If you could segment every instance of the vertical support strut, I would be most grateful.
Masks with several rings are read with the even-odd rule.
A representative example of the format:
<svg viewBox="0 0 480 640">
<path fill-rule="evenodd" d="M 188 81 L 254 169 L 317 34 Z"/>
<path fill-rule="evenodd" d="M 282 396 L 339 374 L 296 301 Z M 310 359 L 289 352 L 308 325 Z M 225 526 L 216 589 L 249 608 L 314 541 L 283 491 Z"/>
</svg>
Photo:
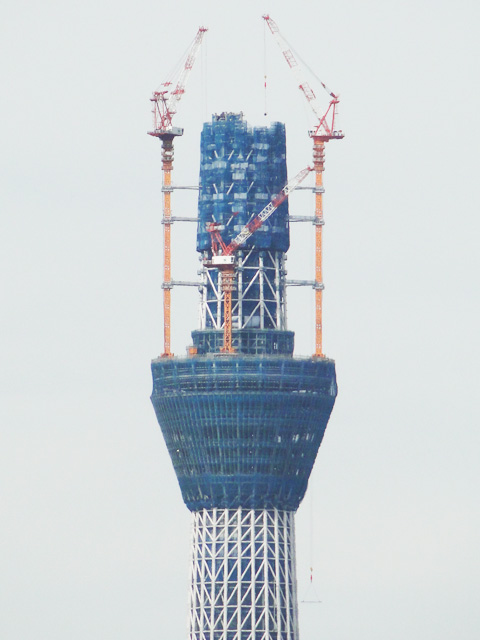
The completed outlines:
<svg viewBox="0 0 480 640">
<path fill-rule="evenodd" d="M 171 291 L 172 287 L 171 274 L 171 194 L 173 190 L 171 176 L 173 165 L 174 152 L 173 147 L 173 141 L 175 137 L 183 135 L 183 129 L 172 127 L 169 131 L 164 131 L 156 129 L 148 134 L 160 139 L 162 143 L 162 181 L 163 203 L 163 218 L 162 222 L 164 226 L 163 237 L 164 258 L 163 267 L 164 270 L 162 287 L 163 291 L 164 346 L 162 357 L 171 357 L 172 355 L 170 348 L 170 331 L 171 327 L 170 323 L 171 313 Z"/>
<path fill-rule="evenodd" d="M 319 357 L 323 357 L 322 334 L 322 321 L 323 289 L 324 289 L 322 268 L 322 256 L 323 244 L 322 229 L 324 224 L 323 211 L 323 177 L 325 154 L 325 143 L 320 136 L 313 136 L 313 161 L 315 173 L 315 282 L 315 356 Z"/>
<path fill-rule="evenodd" d="M 241 329 L 243 328 L 243 277 L 244 255 L 243 251 L 239 251 L 237 254 L 238 263 L 237 274 L 237 290 L 238 292 L 237 301 L 238 307 L 237 305 L 238 328 Z"/>
<path fill-rule="evenodd" d="M 171 174 L 173 162 L 173 135 L 165 134 L 161 136 L 162 142 L 162 168 L 163 178 L 162 182 L 163 190 L 164 255 L 163 293 L 164 327 L 164 351 L 162 355 L 169 358 L 173 355 L 170 348 L 171 342 L 171 329 L 170 325 L 171 315 L 171 290 L 172 286 L 171 281 L 171 195 L 172 189 Z"/>
<path fill-rule="evenodd" d="M 235 274 L 234 267 L 232 264 L 230 268 L 222 268 L 222 289 L 224 296 L 224 344 L 221 351 L 227 353 L 235 353 L 232 344 L 232 293 L 235 287 Z"/>
<path fill-rule="evenodd" d="M 265 305 L 264 282 L 264 261 L 263 252 L 259 252 L 259 284 L 260 320 L 260 328 L 263 329 L 265 328 Z"/>
</svg>

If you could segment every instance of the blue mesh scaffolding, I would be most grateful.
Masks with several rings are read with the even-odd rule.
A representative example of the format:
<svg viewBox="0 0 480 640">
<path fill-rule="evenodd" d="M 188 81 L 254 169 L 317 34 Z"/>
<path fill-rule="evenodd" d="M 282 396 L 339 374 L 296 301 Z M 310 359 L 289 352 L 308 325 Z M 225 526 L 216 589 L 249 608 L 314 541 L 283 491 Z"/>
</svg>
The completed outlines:
<svg viewBox="0 0 480 640">
<path fill-rule="evenodd" d="M 280 192 L 287 182 L 285 125 L 277 122 L 267 127 L 249 127 L 241 114 L 223 113 L 212 117 L 212 122 L 204 124 L 201 136 L 201 157 L 198 210 L 197 251 L 207 251 L 211 249 L 211 241 L 206 224 L 215 221 L 225 227 L 220 234 L 227 245 L 251 218 L 262 210 L 276 193 Z M 246 244 L 245 248 L 269 249 L 287 251 L 289 245 L 288 203 L 286 200 Z"/>
<path fill-rule="evenodd" d="M 306 491 L 309 476 L 325 431 L 337 392 L 334 363 L 325 359 L 231 356 L 218 358 L 158 359 L 152 363 L 154 387 L 152 400 L 177 476 L 185 503 L 193 511 L 205 508 L 274 508 L 296 511 Z"/>
</svg>

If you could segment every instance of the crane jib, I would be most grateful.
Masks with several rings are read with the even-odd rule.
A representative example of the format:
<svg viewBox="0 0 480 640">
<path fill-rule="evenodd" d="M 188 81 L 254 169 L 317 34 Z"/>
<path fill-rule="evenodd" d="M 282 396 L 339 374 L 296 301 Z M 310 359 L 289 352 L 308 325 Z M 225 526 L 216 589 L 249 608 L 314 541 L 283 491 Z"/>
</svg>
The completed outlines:
<svg viewBox="0 0 480 640">
<path fill-rule="evenodd" d="M 307 167 L 300 172 L 289 182 L 285 185 L 280 194 L 276 195 L 272 200 L 253 220 L 246 224 L 240 232 L 223 251 L 223 255 L 232 255 L 240 246 L 246 242 L 250 237 L 272 214 L 286 199 L 291 192 L 296 188 L 313 169 L 311 167 Z"/>
</svg>

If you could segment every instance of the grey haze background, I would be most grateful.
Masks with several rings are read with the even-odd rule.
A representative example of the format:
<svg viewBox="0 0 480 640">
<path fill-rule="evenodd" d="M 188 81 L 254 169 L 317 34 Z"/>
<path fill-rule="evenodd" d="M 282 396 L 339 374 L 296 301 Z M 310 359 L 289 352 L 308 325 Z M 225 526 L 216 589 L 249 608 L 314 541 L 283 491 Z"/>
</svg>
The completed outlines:
<svg viewBox="0 0 480 640">
<path fill-rule="evenodd" d="M 263 117 L 264 29 L 261 14 L 269 10 L 288 39 L 320 78 L 341 94 L 341 125 L 348 137 L 326 148 L 325 351 L 336 359 L 340 392 L 304 505 L 297 515 L 300 598 L 305 597 L 311 564 L 320 605 L 301 605 L 301 637 L 337 640 L 473 640 L 479 637 L 478 386 L 478 240 L 479 58 L 477 1 L 342 1 L 328 3 L 178 2 L 88 0 L 81 2 L 3 0 L 1 24 L 1 309 L 1 496 L 0 637 L 10 640 L 183 639 L 186 635 L 190 516 L 183 503 L 150 402 L 150 360 L 161 352 L 161 221 L 160 144 L 145 133 L 151 127 L 149 98 L 185 50 L 201 23 L 210 28 L 176 120 L 186 133 L 176 144 L 175 182 L 192 185 L 198 178 L 200 124 L 215 111 L 242 110 L 253 125 L 282 119 L 287 125 L 290 176 L 310 162 L 309 113 L 272 38 L 267 33 L 268 117 Z M 310 290 L 290 293 L 290 326 L 297 331 L 297 354 L 312 353 L 313 304 Z M 181 355 L 197 322 L 195 290 L 174 291 L 173 350 Z M 176 278 L 195 278 L 194 228 L 178 224 L 174 231 L 174 273 Z M 310 277 L 313 268 L 312 227 L 294 228 L 289 264 L 291 277 Z M 195 214 L 195 195 L 174 194 L 176 213 Z M 295 213 L 312 212 L 312 195 L 299 193 L 290 200 Z"/>
</svg>

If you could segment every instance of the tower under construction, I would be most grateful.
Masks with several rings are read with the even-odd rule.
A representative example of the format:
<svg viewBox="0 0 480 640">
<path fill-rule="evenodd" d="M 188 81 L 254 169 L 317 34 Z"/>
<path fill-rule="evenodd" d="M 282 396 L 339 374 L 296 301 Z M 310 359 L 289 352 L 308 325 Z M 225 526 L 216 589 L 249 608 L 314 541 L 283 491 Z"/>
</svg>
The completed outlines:
<svg viewBox="0 0 480 640">
<path fill-rule="evenodd" d="M 183 499 L 193 518 L 189 627 L 189 640 L 298 640 L 294 515 L 304 494 L 337 394 L 334 362 L 318 354 L 311 357 L 294 357 L 294 333 L 287 328 L 287 315 L 285 258 L 290 242 L 285 126 L 276 122 L 267 127 L 250 127 L 241 114 L 225 113 L 213 116 L 202 130 L 196 249 L 202 257 L 199 326 L 192 330 L 193 345 L 185 357 L 174 357 L 169 353 L 152 362 L 153 384 L 152 402 L 177 476 Z"/>
</svg>

